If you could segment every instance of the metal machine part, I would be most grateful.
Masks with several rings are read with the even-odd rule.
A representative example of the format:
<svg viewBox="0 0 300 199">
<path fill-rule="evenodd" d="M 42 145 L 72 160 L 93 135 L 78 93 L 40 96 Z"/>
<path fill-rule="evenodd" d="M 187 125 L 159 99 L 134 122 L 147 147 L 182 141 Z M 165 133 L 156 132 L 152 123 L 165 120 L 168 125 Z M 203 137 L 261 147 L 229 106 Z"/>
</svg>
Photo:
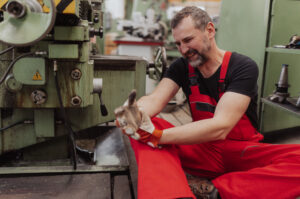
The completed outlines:
<svg viewBox="0 0 300 199">
<path fill-rule="evenodd" d="M 146 61 L 137 57 L 107 57 L 100 54 L 93 55 L 92 47 L 99 49 L 103 23 L 102 5 L 103 1 L 99 0 L 72 0 L 68 1 L 46 0 L 5 0 L 0 2 L 0 11 L 3 15 L 3 19 L 0 23 L 0 54 L 1 58 L 0 67 L 3 74 L 0 78 L 0 84 L 4 82 L 5 86 L 0 87 L 0 121 L 2 129 L 0 139 L 0 170 L 6 168 L 5 173 L 21 173 L 25 171 L 31 173 L 48 172 L 50 167 L 54 166 L 67 169 L 62 172 L 80 172 L 83 165 L 80 161 L 80 156 L 85 153 L 91 167 L 86 167 L 84 172 L 103 170 L 101 163 L 92 161 L 93 149 L 87 149 L 75 144 L 82 139 L 80 135 L 92 128 L 114 120 L 113 110 L 123 102 L 130 90 L 137 88 L 139 96 L 144 95 L 145 89 Z M 98 131 L 92 139 L 101 136 L 106 130 Z M 43 165 L 50 166 L 40 170 L 36 168 Z M 10 4 L 9 13 L 6 8 L 6 2 Z M 20 169 L 25 164 L 29 169 Z M 12 154 L 8 160 L 3 158 Z M 33 121 L 25 124 L 24 120 Z M 12 168 L 5 167 L 12 164 Z M 25 15 L 21 13 L 26 9 Z M 65 162 L 57 162 L 58 159 Z M 105 106 L 103 101 L 108 102 Z"/>
<path fill-rule="evenodd" d="M 101 27 L 97 29 L 94 28 L 90 28 L 89 31 L 89 35 L 90 37 L 99 36 L 101 38 L 103 38 L 103 28 Z"/>
<path fill-rule="evenodd" d="M 7 3 L 6 10 L 12 17 L 17 18 L 21 18 L 25 16 L 26 12 L 26 6 L 21 2 L 17 0 L 13 1 L 11 1 Z"/>
<path fill-rule="evenodd" d="M 148 74 L 149 72 L 149 77 L 156 80 L 161 80 L 167 68 L 167 60 L 166 51 L 165 47 L 159 46 L 156 53 L 154 62 L 153 67 L 150 65 L 149 64 Z"/>
<path fill-rule="evenodd" d="M 71 78 L 75 80 L 79 80 L 81 78 L 82 74 L 81 70 L 77 68 L 75 70 L 74 68 L 71 72 Z"/>
<path fill-rule="evenodd" d="M 81 100 L 80 96 L 74 96 L 73 98 L 72 96 L 71 103 L 73 106 L 80 106 L 81 102 L 82 104 L 82 98 Z"/>
<path fill-rule="evenodd" d="M 6 78 L 4 84 L 5 84 L 5 88 L 10 91 L 13 92 L 17 92 L 21 90 L 23 85 L 14 78 L 13 74 L 9 74 Z"/>
<path fill-rule="evenodd" d="M 46 92 L 45 92 L 41 90 L 34 90 L 31 94 L 31 98 L 33 103 L 37 105 L 40 105 L 45 103 L 47 99 L 47 95 Z"/>
<path fill-rule="evenodd" d="M 33 44 L 39 41 L 45 37 L 52 29 L 54 25 L 56 17 L 56 10 L 55 5 L 53 0 L 44 0 L 44 5 L 49 8 L 49 13 L 40 12 L 42 7 L 32 0 L 27 1 L 19 0 L 9 0 L 7 3 L 6 9 L 1 11 L 4 13 L 3 21 L 0 24 L 0 42 L 16 46 L 28 46 Z M 18 24 L 22 24 L 21 26 Z M 39 24 L 39 26 L 36 25 Z"/>
<path fill-rule="evenodd" d="M 27 7 L 30 11 L 31 12 L 39 12 L 39 13 L 43 12 L 41 4 L 40 4 L 35 0 L 27 0 L 26 3 L 26 5 L 23 1 L 19 0 L 12 0 L 7 2 L 5 9 L 11 16 L 17 18 L 21 18 L 25 16 L 27 11 Z"/>
<path fill-rule="evenodd" d="M 289 88 L 288 81 L 288 65 L 286 64 L 282 64 L 282 67 L 278 83 L 274 85 L 276 85 L 276 89 L 272 95 L 270 96 L 269 97 L 270 100 L 276 102 L 280 103 L 284 103 L 287 97 L 291 96 L 290 95 L 288 92 L 288 86 Z"/>
<path fill-rule="evenodd" d="M 107 109 L 104 103 L 103 104 L 102 93 L 103 82 L 102 78 L 94 78 L 93 81 L 93 93 L 94 93 L 98 94 L 100 103 L 100 108 L 102 116 L 106 116 L 108 113 Z"/>
<path fill-rule="evenodd" d="M 292 105 L 298 108 L 300 108 L 300 96 L 298 97 L 289 97 L 286 99 L 287 101 L 288 102 Z"/>
</svg>

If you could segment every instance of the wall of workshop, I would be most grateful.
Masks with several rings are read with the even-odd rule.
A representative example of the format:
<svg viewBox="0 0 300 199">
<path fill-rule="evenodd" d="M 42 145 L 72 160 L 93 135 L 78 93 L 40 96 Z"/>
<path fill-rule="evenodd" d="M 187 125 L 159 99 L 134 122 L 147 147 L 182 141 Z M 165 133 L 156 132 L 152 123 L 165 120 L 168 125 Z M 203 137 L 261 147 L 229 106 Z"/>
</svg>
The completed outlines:
<svg viewBox="0 0 300 199">
<path fill-rule="evenodd" d="M 105 9 L 106 15 L 107 21 L 106 19 L 107 24 L 111 23 L 112 24 L 110 28 L 110 31 L 105 34 L 105 54 L 108 55 L 116 54 L 117 45 L 114 43 L 114 39 L 121 33 L 116 33 L 115 23 L 112 23 L 114 21 L 120 19 L 124 19 L 125 17 L 126 12 L 125 8 L 126 0 L 106 0 L 105 3 Z M 222 0 L 168 0 L 168 1 L 167 17 L 169 21 L 177 10 L 178 11 L 184 7 L 187 6 L 197 6 L 202 8 L 206 10 L 211 17 L 214 17 L 219 16 L 220 12 L 221 4 Z M 172 37 L 169 37 L 169 40 L 172 40 Z"/>
<path fill-rule="evenodd" d="M 168 0 L 169 4 L 169 6 L 188 6 L 192 5 L 201 7 L 205 9 L 209 14 L 211 17 L 218 16 L 219 16 L 220 11 L 221 3 L 222 0 Z"/>
</svg>

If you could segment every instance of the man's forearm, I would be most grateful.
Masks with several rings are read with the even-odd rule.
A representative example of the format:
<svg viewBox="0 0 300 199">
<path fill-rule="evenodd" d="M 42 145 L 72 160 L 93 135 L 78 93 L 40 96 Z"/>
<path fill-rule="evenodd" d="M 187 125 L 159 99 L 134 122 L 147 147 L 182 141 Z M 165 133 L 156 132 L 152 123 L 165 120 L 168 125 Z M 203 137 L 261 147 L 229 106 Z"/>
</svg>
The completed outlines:
<svg viewBox="0 0 300 199">
<path fill-rule="evenodd" d="M 161 138 L 159 144 L 198 144 L 206 142 L 225 139 L 228 133 L 231 129 L 222 124 L 218 123 L 213 119 L 206 119 L 204 120 L 198 121 L 183 125 L 167 129 L 164 130 Z"/>
<path fill-rule="evenodd" d="M 150 117 L 152 117 L 156 115 L 162 110 L 172 97 L 176 94 L 179 89 L 179 86 L 172 80 L 168 78 L 163 78 L 159 83 L 155 89 L 150 95 L 146 96 L 143 97 L 138 100 L 138 106 L 142 108 Z"/>
<path fill-rule="evenodd" d="M 138 100 L 138 107 L 142 109 L 145 113 L 151 117 L 155 116 L 156 115 L 162 110 L 165 105 L 166 104 L 163 104 L 157 100 L 155 100 L 151 95 L 149 96 L 144 96 Z"/>
</svg>

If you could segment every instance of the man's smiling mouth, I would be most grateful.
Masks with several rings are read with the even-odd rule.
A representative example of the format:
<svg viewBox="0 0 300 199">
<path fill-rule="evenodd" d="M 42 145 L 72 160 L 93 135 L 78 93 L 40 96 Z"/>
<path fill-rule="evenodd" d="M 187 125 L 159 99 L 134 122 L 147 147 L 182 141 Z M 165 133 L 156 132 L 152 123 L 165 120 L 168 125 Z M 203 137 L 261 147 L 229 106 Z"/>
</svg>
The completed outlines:
<svg viewBox="0 0 300 199">
<path fill-rule="evenodd" d="M 195 50 L 189 50 L 185 55 L 186 58 L 189 59 L 193 58 L 194 56 L 198 54 Z"/>
</svg>

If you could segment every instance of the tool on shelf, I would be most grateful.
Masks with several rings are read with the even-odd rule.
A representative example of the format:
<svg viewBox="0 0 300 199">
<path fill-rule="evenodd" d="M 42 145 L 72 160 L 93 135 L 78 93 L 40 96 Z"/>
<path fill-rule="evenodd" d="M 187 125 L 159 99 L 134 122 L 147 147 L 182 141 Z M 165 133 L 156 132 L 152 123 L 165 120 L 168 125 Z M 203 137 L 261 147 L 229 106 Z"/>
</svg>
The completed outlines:
<svg viewBox="0 0 300 199">
<path fill-rule="evenodd" d="M 282 67 L 278 83 L 274 85 L 276 85 L 276 89 L 273 94 L 269 96 L 269 99 L 274 102 L 283 103 L 285 103 L 286 99 L 291 95 L 288 92 L 288 86 L 289 88 L 288 81 L 288 64 L 282 64 Z"/>
</svg>

